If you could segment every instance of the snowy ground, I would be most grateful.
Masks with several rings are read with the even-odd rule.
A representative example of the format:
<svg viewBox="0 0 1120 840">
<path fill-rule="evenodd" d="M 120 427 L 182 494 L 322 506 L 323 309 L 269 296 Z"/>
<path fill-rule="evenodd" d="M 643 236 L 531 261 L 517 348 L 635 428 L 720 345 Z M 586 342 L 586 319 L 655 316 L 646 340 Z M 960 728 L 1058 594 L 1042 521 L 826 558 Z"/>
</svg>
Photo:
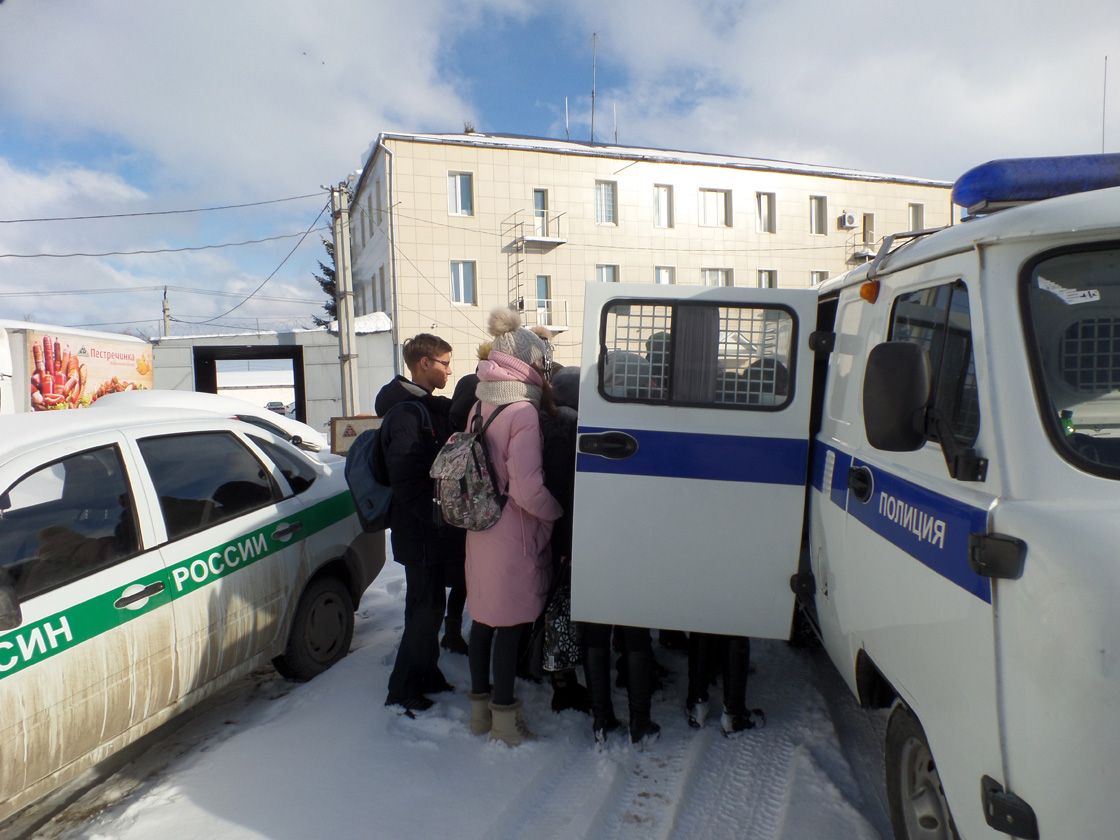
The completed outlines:
<svg viewBox="0 0 1120 840">
<path fill-rule="evenodd" d="M 466 657 L 444 654 L 440 664 L 457 693 L 439 695 L 435 708 L 413 720 L 381 705 L 402 621 L 403 569 L 391 562 L 362 600 L 352 653 L 330 671 L 307 684 L 295 685 L 267 671 L 241 683 L 40 831 L 43 836 L 77 838 L 312 838 L 316 837 L 441 838 L 890 838 L 880 755 L 885 717 L 860 710 L 821 651 L 795 650 L 780 642 L 755 642 L 751 648 L 757 668 L 748 688 L 749 705 L 765 708 L 769 725 L 732 740 L 720 736 L 717 713 L 700 732 L 687 727 L 682 711 L 685 661 L 682 654 L 654 648 L 673 676 L 655 702 L 654 717 L 664 727 L 660 741 L 644 752 L 633 751 L 621 736 L 600 753 L 592 747 L 589 718 L 574 712 L 551 713 L 547 687 L 518 682 L 529 722 L 541 739 L 515 750 L 469 736 Z M 616 692 L 616 710 L 625 712 L 625 694 Z"/>
</svg>

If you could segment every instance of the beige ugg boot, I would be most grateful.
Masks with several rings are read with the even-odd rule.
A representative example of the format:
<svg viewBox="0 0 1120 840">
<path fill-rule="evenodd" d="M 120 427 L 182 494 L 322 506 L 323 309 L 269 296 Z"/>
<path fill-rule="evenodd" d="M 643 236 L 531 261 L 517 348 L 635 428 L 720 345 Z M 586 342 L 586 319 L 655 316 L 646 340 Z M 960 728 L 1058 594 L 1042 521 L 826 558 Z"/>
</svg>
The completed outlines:
<svg viewBox="0 0 1120 840">
<path fill-rule="evenodd" d="M 471 706 L 470 731 L 472 735 L 479 736 L 490 733 L 492 725 L 492 716 L 489 702 L 490 698 L 490 693 L 468 693 Z"/>
<path fill-rule="evenodd" d="M 534 740 L 536 736 L 530 731 L 521 714 L 522 704 L 518 699 L 508 705 L 489 704 L 489 709 L 492 713 L 492 727 L 490 731 L 490 740 L 499 740 L 510 746 L 516 747 L 528 740 Z"/>
</svg>

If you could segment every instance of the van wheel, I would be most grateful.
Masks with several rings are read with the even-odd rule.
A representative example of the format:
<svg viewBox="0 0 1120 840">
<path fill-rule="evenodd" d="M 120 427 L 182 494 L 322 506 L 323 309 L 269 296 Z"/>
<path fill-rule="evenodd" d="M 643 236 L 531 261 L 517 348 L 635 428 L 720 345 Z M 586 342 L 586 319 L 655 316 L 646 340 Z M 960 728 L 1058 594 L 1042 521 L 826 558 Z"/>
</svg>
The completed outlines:
<svg viewBox="0 0 1120 840">
<path fill-rule="evenodd" d="M 326 670 L 346 655 L 352 639 L 354 627 L 354 607 L 348 588 L 337 578 L 330 575 L 313 580 L 303 592 L 296 610 L 285 652 L 274 660 L 274 665 L 283 676 L 300 681 L 309 680 Z"/>
<path fill-rule="evenodd" d="M 935 762 L 922 727 L 911 711 L 899 703 L 889 718 L 886 736 L 886 785 L 892 825 L 896 840 L 959 840 Z"/>
</svg>

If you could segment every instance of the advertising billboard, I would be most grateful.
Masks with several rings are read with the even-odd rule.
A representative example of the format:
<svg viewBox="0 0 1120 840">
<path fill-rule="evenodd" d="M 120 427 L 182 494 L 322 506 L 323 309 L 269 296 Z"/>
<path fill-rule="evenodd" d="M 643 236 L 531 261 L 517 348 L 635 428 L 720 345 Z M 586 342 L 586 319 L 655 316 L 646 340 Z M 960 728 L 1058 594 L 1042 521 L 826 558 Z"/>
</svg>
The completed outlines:
<svg viewBox="0 0 1120 840">
<path fill-rule="evenodd" d="M 105 394 L 138 389 L 151 389 L 153 382 L 150 345 L 143 341 L 101 339 L 78 335 L 29 331 L 27 335 L 29 383 L 32 409 L 38 411 L 86 407 Z"/>
</svg>

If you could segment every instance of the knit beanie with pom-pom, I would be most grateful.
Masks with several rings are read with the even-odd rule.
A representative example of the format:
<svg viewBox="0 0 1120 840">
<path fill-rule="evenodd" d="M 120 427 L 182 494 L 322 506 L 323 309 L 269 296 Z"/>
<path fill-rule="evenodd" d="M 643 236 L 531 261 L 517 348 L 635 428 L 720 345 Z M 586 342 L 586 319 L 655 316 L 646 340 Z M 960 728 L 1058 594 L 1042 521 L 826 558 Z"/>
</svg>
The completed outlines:
<svg viewBox="0 0 1120 840">
<path fill-rule="evenodd" d="M 488 325 L 489 331 L 493 336 L 492 349 L 514 357 L 530 365 L 538 365 L 544 362 L 548 354 L 547 344 L 531 330 L 522 327 L 519 313 L 507 307 L 497 307 L 490 313 Z"/>
<path fill-rule="evenodd" d="M 521 326 L 520 316 L 516 311 L 500 306 L 490 313 L 488 325 L 492 335 L 491 350 L 486 360 L 480 362 L 478 371 L 480 379 L 475 395 L 481 400 L 499 405 L 524 400 L 540 405 L 543 378 L 537 369 L 548 360 L 549 349 L 546 343 L 531 331 Z"/>
</svg>

